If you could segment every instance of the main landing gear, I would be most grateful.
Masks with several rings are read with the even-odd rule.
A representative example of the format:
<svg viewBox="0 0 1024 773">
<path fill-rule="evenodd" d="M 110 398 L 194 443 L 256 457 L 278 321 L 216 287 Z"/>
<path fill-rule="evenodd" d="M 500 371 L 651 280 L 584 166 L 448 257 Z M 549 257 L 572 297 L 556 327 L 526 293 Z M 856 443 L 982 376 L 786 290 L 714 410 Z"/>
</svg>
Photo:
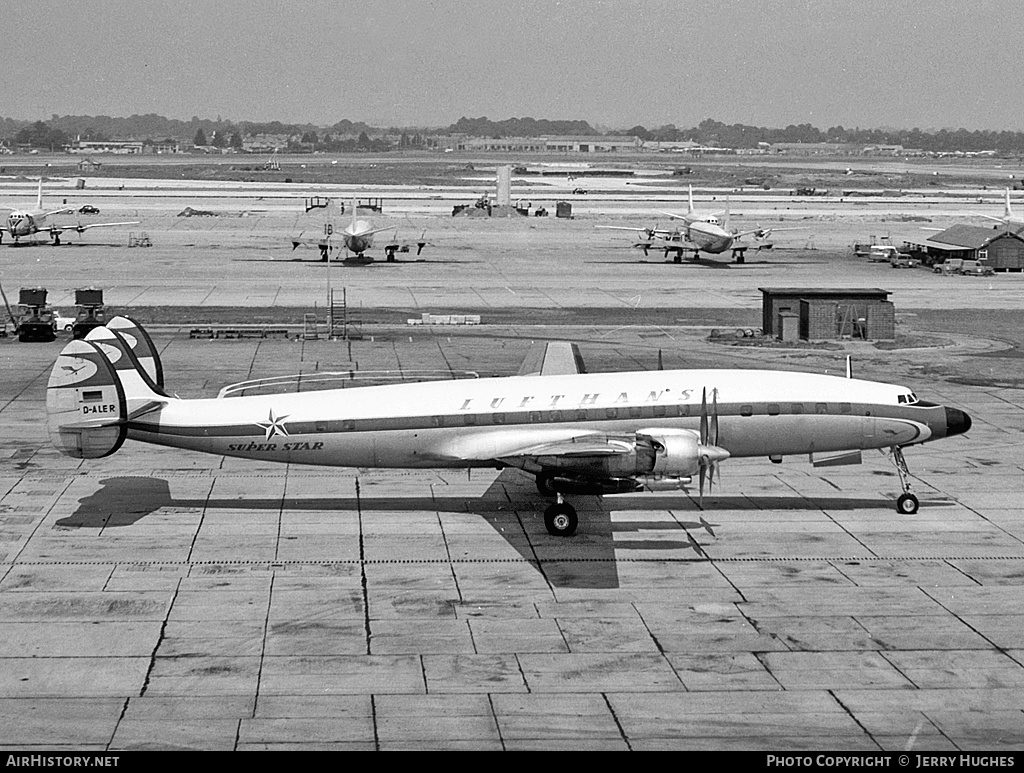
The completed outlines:
<svg viewBox="0 0 1024 773">
<path fill-rule="evenodd" d="M 551 505 L 545 510 L 544 518 L 546 528 L 550 535 L 567 537 L 572 535 L 576 532 L 578 525 L 578 516 L 575 508 L 566 502 L 562 494 L 555 491 L 548 476 L 538 474 L 536 481 L 538 492 L 545 496 L 557 496 L 557 502 Z"/>
<path fill-rule="evenodd" d="M 550 535 L 567 537 L 575 534 L 578 524 L 578 516 L 575 508 L 563 501 L 562 495 L 558 494 L 558 501 L 546 509 L 544 515 L 545 525 Z"/>
<path fill-rule="evenodd" d="M 897 512 L 906 515 L 912 515 L 918 512 L 919 506 L 919 500 L 911 491 L 911 486 L 909 480 L 910 474 L 900 446 L 893 446 L 892 451 L 892 458 L 901 482 L 903 493 L 897 500 L 896 506 Z"/>
</svg>

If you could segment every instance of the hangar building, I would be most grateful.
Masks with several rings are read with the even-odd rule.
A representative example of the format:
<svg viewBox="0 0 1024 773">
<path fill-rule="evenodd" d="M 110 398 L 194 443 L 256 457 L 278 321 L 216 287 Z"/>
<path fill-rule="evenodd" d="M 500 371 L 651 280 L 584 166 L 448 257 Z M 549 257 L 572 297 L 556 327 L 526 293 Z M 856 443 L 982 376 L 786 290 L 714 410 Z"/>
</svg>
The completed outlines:
<svg viewBox="0 0 1024 773">
<path fill-rule="evenodd" d="M 887 300 L 891 292 L 880 289 L 822 288 L 759 288 L 763 295 L 762 320 L 762 334 L 788 340 L 831 340 L 849 337 L 867 340 L 895 340 L 895 313 L 893 303 Z"/>
<path fill-rule="evenodd" d="M 957 224 L 920 242 L 904 242 L 908 251 L 927 265 L 939 264 L 948 259 L 967 259 L 985 261 L 995 271 L 1024 271 L 1024 229 L 1009 230 L 1004 227 L 992 228 Z"/>
</svg>

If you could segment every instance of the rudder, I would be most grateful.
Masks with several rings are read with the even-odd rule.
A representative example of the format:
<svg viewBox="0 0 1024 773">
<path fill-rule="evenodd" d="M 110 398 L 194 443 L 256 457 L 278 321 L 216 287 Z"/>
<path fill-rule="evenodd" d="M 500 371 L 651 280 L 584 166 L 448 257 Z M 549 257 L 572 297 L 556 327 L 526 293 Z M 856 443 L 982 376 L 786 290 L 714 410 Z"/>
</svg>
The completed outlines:
<svg viewBox="0 0 1024 773">
<path fill-rule="evenodd" d="M 62 351 L 52 369 L 47 387 L 46 402 L 48 429 L 52 443 L 61 452 L 74 458 L 101 458 L 114 453 L 121 447 L 127 435 L 127 403 L 123 387 L 115 369 L 97 345 L 87 340 L 72 340 Z"/>
</svg>

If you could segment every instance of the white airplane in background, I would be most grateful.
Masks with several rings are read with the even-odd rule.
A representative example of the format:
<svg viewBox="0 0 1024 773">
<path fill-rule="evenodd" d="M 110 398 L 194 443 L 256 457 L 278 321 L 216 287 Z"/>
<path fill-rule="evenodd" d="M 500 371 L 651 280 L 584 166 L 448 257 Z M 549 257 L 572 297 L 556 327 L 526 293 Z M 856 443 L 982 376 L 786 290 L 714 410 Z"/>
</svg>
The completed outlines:
<svg viewBox="0 0 1024 773">
<path fill-rule="evenodd" d="M 67 225 L 47 224 L 47 219 L 54 215 L 69 214 L 75 211 L 71 206 L 52 210 L 43 209 L 42 190 L 42 179 L 40 179 L 35 208 L 27 208 L 7 206 L 0 206 L 0 209 L 11 210 L 5 227 L 0 227 L 0 241 L 5 231 L 12 236 L 14 245 L 18 245 L 20 238 L 46 232 L 53 240 L 53 245 L 57 246 L 61 244 L 60 237 L 64 231 L 75 231 L 81 234 L 90 228 L 119 226 L 137 224 L 138 221 L 126 222 Z"/>
<path fill-rule="evenodd" d="M 802 228 L 756 228 L 743 231 L 729 230 L 729 208 L 716 212 L 701 212 L 694 209 L 692 186 L 689 186 L 688 211 L 683 215 L 665 212 L 661 214 L 684 221 L 682 227 L 668 230 L 659 229 L 607 226 L 597 226 L 604 229 L 625 230 L 646 234 L 646 239 L 634 245 L 643 249 L 646 256 L 651 248 L 664 250 L 666 259 L 670 253 L 674 253 L 674 262 L 680 263 L 687 252 L 692 254 L 692 260 L 698 260 L 701 252 L 718 255 L 732 249 L 734 261 L 743 263 L 745 246 L 736 243 L 744 237 L 751 235 L 758 239 L 766 239 L 773 231 L 806 230 Z"/>
<path fill-rule="evenodd" d="M 396 237 L 383 248 L 388 262 L 394 262 L 396 252 L 409 252 L 410 244 L 397 241 L 397 229 L 393 226 L 374 228 L 372 221 L 359 219 L 357 211 L 357 202 L 353 198 L 352 207 L 352 222 L 340 232 L 342 248 L 359 260 L 373 260 L 363 254 L 373 246 L 374 235 L 388 231 L 395 231 Z M 325 224 L 325 235 L 318 239 L 302 239 L 300 235 L 292 240 L 293 251 L 302 244 L 315 245 L 320 249 L 321 260 L 328 261 L 330 252 L 334 249 L 333 237 L 334 229 L 332 224 Z M 418 256 L 427 243 L 424 238 L 425 234 L 416 243 Z"/>
<path fill-rule="evenodd" d="M 1005 188 L 1005 209 L 1003 215 L 999 217 L 977 213 L 971 213 L 978 217 L 981 217 L 995 221 L 1011 227 L 1019 227 L 1024 226 L 1024 216 L 1014 214 L 1011 208 L 1010 195 L 1010 188 Z"/>
<path fill-rule="evenodd" d="M 896 505 L 899 513 L 913 514 L 920 504 L 911 490 L 902 448 L 968 432 L 972 420 L 964 411 L 921 401 L 906 387 L 841 377 L 795 372 L 744 370 L 684 370 L 586 374 L 576 344 L 543 343 L 528 356 L 516 376 L 366 386 L 308 392 L 181 400 L 165 393 L 159 356 L 147 333 L 132 319 L 117 317 L 62 349 L 48 381 L 46 402 L 50 437 L 57 450 L 76 459 L 102 458 L 117 451 L 126 439 L 259 461 L 352 467 L 407 468 L 518 468 L 535 476 L 539 492 L 557 499 L 543 514 L 547 530 L 554 536 L 573 535 L 579 518 L 566 496 L 686 489 L 698 475 L 701 503 L 705 481 L 710 485 L 721 463 L 731 457 L 766 456 L 777 463 L 784 455 L 809 454 L 815 466 L 858 463 L 863 449 L 890 449 L 904 490 Z"/>
</svg>

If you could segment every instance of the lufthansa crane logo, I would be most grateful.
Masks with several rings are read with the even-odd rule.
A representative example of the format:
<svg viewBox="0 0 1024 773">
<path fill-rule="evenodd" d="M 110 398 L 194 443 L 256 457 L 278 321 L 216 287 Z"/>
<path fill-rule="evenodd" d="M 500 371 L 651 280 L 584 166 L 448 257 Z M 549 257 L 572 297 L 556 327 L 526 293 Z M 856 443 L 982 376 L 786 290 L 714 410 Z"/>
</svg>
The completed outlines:
<svg viewBox="0 0 1024 773">
<path fill-rule="evenodd" d="M 277 435 L 285 437 L 289 436 L 288 430 L 285 426 L 285 421 L 288 417 L 288 415 L 276 417 L 272 409 L 271 409 L 268 417 L 268 421 L 264 423 L 256 423 L 257 426 L 264 430 L 268 441 Z"/>
</svg>

